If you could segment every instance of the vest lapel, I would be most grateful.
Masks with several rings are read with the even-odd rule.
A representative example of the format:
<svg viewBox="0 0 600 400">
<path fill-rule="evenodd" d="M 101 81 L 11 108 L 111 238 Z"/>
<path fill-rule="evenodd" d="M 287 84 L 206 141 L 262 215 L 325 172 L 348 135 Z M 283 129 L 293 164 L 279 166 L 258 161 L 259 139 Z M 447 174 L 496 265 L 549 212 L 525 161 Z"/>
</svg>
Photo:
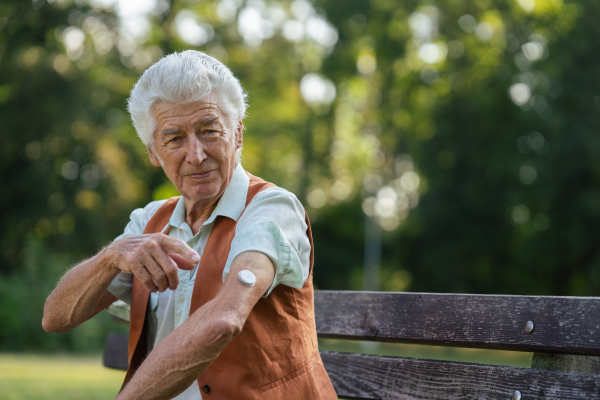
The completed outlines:
<svg viewBox="0 0 600 400">
<path fill-rule="evenodd" d="M 132 283 L 130 317 L 130 329 L 128 347 L 128 357 L 129 365 L 123 386 L 129 381 L 146 356 L 147 348 L 147 342 L 145 326 L 145 320 L 149 296 L 149 292 L 139 280 L 135 276 Z M 178 201 L 180 196 L 169 198 L 166 203 L 161 206 L 147 224 L 143 232 L 145 234 L 161 232 L 168 223 Z M 168 234 L 168 230 L 164 233 Z"/>
<path fill-rule="evenodd" d="M 236 221 L 226 217 L 219 216 L 215 221 L 214 225 L 211 231 L 198 268 L 194 284 L 189 314 L 191 314 L 203 305 L 214 298 L 222 286 L 222 275 L 223 271 L 235 232 Z M 204 284 L 211 281 L 210 285 Z"/>
</svg>

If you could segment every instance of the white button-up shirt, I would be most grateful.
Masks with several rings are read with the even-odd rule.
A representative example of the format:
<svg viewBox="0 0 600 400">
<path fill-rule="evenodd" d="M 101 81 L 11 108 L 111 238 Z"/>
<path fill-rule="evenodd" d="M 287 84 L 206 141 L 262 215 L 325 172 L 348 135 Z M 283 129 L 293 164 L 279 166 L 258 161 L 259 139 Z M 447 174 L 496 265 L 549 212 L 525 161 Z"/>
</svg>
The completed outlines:
<svg viewBox="0 0 600 400">
<path fill-rule="evenodd" d="M 195 236 L 185 220 L 186 209 L 183 197 L 179 200 L 169 221 L 169 236 L 183 240 L 202 257 L 209 236 L 217 216 L 224 216 L 237 221 L 235 234 L 223 273 L 223 281 L 227 277 L 233 261 L 237 255 L 247 251 L 258 251 L 268 256 L 277 267 L 273 283 L 264 295 L 266 297 L 279 283 L 295 288 L 301 288 L 308 277 L 310 266 L 310 243 L 308 239 L 304 208 L 294 194 L 282 188 L 269 188 L 258 193 L 244 211 L 249 184 L 249 178 L 239 163 L 234 170 L 232 179 L 211 215 Z M 148 313 L 149 351 L 171 332 L 183 324 L 188 318 L 198 263 L 193 270 L 178 269 L 179 285 L 175 290 L 168 289 L 161 293 L 150 293 Z M 152 202 L 142 208 L 133 211 L 123 234 L 116 238 L 118 240 L 142 233 L 148 221 L 166 200 Z M 113 281 L 107 290 L 112 294 L 130 305 L 131 296 L 132 274 L 121 272 Z M 201 399 L 198 386 L 195 382 L 184 392 L 174 399 L 181 400 Z"/>
</svg>

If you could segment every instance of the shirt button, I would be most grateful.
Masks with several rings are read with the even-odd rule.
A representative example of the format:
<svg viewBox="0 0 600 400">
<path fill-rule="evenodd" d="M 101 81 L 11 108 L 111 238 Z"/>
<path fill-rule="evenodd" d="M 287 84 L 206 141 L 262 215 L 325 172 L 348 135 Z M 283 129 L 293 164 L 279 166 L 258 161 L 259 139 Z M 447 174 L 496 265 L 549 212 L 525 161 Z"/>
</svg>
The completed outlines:
<svg viewBox="0 0 600 400">
<path fill-rule="evenodd" d="M 202 389 L 203 389 L 204 392 L 209 393 L 211 392 L 211 389 L 209 385 L 204 385 Z"/>
<path fill-rule="evenodd" d="M 184 302 L 185 298 L 183 295 L 180 295 L 178 299 L 180 303 L 181 302 Z"/>
</svg>

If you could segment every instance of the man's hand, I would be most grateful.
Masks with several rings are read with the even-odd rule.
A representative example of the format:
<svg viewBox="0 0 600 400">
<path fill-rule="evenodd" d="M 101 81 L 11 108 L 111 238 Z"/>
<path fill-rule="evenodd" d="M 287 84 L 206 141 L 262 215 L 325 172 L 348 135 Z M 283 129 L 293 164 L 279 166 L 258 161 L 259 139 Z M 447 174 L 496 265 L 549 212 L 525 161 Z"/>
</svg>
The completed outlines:
<svg viewBox="0 0 600 400">
<path fill-rule="evenodd" d="M 178 274 L 177 269 L 191 270 L 200 259 L 198 253 L 192 249 L 182 240 L 170 237 L 161 233 L 147 234 L 134 236 L 116 241 L 104 250 L 110 252 L 111 266 L 117 270 L 132 273 L 151 292 L 164 291 L 168 288 L 175 290 L 178 284 Z"/>
</svg>

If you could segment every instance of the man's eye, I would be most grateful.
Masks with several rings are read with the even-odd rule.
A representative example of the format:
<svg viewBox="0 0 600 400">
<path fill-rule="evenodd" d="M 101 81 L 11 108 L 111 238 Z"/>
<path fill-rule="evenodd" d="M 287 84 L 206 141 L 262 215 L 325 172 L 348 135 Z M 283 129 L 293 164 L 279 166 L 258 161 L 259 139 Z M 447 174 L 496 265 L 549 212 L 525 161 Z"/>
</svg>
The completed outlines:
<svg viewBox="0 0 600 400">
<path fill-rule="evenodd" d="M 219 131 L 212 129 L 206 129 L 202 131 L 201 135 L 204 140 L 213 140 L 217 138 L 219 134 Z"/>
<path fill-rule="evenodd" d="M 181 139 L 181 137 L 177 136 L 173 137 L 170 141 L 170 142 L 175 143 L 180 141 Z"/>
</svg>

